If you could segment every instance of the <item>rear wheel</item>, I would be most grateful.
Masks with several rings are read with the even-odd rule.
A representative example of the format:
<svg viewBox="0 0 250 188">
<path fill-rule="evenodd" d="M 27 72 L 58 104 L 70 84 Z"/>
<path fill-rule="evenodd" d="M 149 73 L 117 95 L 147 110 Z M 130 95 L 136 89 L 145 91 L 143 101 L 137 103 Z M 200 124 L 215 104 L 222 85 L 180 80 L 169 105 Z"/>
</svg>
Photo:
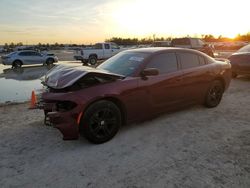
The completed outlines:
<svg viewBox="0 0 250 188">
<path fill-rule="evenodd" d="M 222 98 L 224 90 L 224 87 L 222 82 L 218 80 L 215 80 L 211 85 L 207 92 L 205 100 L 205 106 L 209 108 L 217 107 L 220 102 Z"/>
<path fill-rule="evenodd" d="M 54 59 L 50 58 L 49 57 L 46 61 L 46 65 L 52 65 L 54 63 Z"/>
<path fill-rule="evenodd" d="M 110 101 L 103 100 L 95 103 L 90 106 L 86 111 L 80 123 L 80 133 L 84 135 L 89 141 L 96 144 L 100 144 L 108 141 L 114 137 L 118 131 L 121 125 L 121 113 L 119 109 L 114 103 Z"/>
<path fill-rule="evenodd" d="M 89 64 L 94 65 L 97 63 L 97 57 L 92 55 L 92 56 L 89 57 Z"/>
<path fill-rule="evenodd" d="M 20 68 L 22 66 L 22 62 L 19 60 L 15 60 L 12 65 L 12 68 Z"/>
</svg>

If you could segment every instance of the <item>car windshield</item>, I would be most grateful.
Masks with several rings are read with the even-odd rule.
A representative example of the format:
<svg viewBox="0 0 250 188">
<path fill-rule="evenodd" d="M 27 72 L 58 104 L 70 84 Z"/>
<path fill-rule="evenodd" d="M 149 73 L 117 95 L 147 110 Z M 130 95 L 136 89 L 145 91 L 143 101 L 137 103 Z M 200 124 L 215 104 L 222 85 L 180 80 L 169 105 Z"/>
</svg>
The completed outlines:
<svg viewBox="0 0 250 188">
<path fill-rule="evenodd" d="M 122 52 L 118 54 L 105 61 L 105 62 L 98 66 L 97 68 L 101 69 L 114 73 L 126 76 L 131 76 L 143 62 L 145 58 L 149 56 L 150 55 L 146 53 L 134 52 Z"/>
<path fill-rule="evenodd" d="M 239 49 L 237 52 L 250 52 L 250 44 L 247 45 Z"/>
</svg>

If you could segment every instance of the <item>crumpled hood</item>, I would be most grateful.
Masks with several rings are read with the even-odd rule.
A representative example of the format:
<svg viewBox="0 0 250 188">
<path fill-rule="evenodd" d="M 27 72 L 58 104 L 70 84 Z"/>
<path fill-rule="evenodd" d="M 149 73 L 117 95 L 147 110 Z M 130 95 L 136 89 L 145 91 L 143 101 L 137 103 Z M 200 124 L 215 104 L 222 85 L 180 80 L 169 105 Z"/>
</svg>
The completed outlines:
<svg viewBox="0 0 250 188">
<path fill-rule="evenodd" d="M 86 75 L 90 73 L 102 74 L 109 75 L 115 78 L 119 79 L 124 78 L 124 76 L 108 72 L 108 71 L 103 70 L 89 67 L 85 66 L 82 66 L 74 64 L 67 64 L 61 65 L 63 64 L 56 66 L 49 71 L 47 73 L 45 76 L 44 85 L 56 89 L 62 89 L 68 87 L 72 85 L 81 78 Z"/>
</svg>

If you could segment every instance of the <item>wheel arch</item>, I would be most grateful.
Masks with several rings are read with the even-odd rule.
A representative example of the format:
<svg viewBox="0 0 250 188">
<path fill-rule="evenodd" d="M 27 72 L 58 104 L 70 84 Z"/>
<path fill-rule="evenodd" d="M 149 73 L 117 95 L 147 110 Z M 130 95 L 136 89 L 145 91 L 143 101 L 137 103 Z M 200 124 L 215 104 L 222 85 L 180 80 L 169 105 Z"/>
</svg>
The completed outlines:
<svg viewBox="0 0 250 188">
<path fill-rule="evenodd" d="M 226 88 L 226 83 L 223 77 L 218 76 L 216 77 L 215 77 L 214 81 L 218 80 L 219 81 L 223 84 L 223 88 L 224 92 Z"/>
<path fill-rule="evenodd" d="M 49 59 L 53 60 L 54 63 L 55 61 L 56 60 L 52 57 L 50 57 L 46 58 L 46 61 L 45 61 L 47 64 L 48 60 L 51 60 Z"/>
<path fill-rule="evenodd" d="M 19 59 L 16 59 L 12 61 L 12 65 L 16 62 L 18 61 L 22 63 L 20 64 L 23 65 L 23 61 Z"/>
<path fill-rule="evenodd" d="M 89 58 L 92 56 L 96 57 L 98 60 L 98 58 L 97 54 L 93 53 L 89 55 Z"/>
</svg>

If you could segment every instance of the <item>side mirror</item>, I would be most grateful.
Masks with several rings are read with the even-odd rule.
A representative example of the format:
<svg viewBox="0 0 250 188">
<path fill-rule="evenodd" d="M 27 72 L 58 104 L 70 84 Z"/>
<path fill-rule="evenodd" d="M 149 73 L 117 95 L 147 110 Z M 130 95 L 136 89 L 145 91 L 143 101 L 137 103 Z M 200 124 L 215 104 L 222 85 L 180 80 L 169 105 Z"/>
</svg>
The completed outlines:
<svg viewBox="0 0 250 188">
<path fill-rule="evenodd" d="M 141 76 L 144 78 L 148 76 L 154 76 L 159 74 L 159 70 L 155 68 L 147 68 L 145 69 L 141 72 Z"/>
</svg>

